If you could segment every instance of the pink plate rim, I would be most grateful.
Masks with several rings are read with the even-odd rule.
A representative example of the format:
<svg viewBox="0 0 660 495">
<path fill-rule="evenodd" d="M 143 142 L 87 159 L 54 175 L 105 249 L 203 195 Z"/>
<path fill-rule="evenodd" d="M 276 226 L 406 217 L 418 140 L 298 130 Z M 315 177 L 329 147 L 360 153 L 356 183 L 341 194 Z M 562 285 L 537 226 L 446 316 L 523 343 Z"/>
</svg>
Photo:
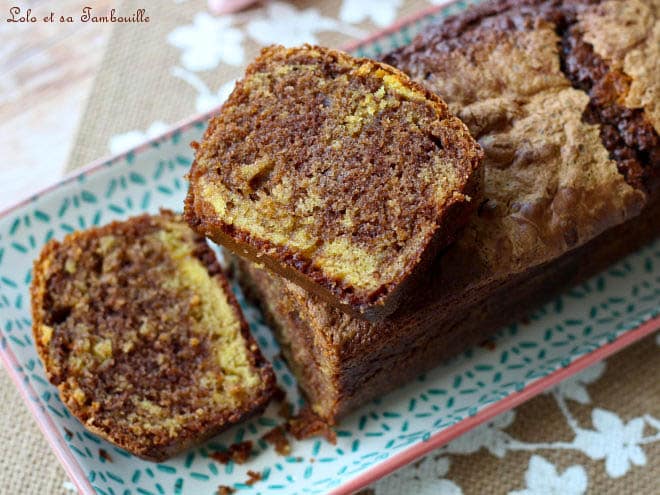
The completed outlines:
<svg viewBox="0 0 660 495">
<path fill-rule="evenodd" d="M 604 345 L 593 351 L 574 360 L 568 365 L 532 382 L 520 391 L 512 393 L 503 399 L 483 409 L 473 416 L 464 419 L 452 426 L 430 436 L 429 440 L 411 446 L 358 475 L 342 485 L 330 491 L 327 495 L 343 495 L 350 494 L 370 484 L 419 458 L 433 450 L 442 446 L 470 430 L 538 395 L 547 389 L 590 366 L 604 359 L 660 329 L 660 315 L 649 320 L 635 328 L 627 331 L 612 342 Z"/>
<path fill-rule="evenodd" d="M 516 392 L 446 429 L 431 436 L 427 441 L 410 446 L 403 451 L 368 469 L 354 478 L 327 493 L 334 495 L 344 495 L 352 493 L 385 476 L 481 424 L 535 396 L 557 383 L 649 335 L 660 328 L 660 315 L 619 336 L 616 340 L 601 347 L 542 378 L 536 380 L 520 391 Z M 82 467 L 71 453 L 52 418 L 46 413 L 31 385 L 25 382 L 18 371 L 19 363 L 9 347 L 0 350 L 0 358 L 15 385 L 61 464 L 79 492 L 85 495 L 94 495 L 96 492 L 84 472 Z M 214 109 L 182 120 L 167 131 L 127 151 L 96 160 L 68 174 L 64 178 L 0 212 L 0 219 L 28 204 L 36 198 L 75 180 L 82 175 L 97 171 L 130 155 L 140 153 L 151 147 L 153 143 L 162 141 L 199 123 L 208 120 L 218 109 Z M 460 1 L 452 0 L 443 4 L 430 7 L 402 19 L 384 29 L 375 32 L 366 38 L 342 46 L 345 51 L 352 51 L 381 37 L 399 30 L 403 27 Z"/>
</svg>

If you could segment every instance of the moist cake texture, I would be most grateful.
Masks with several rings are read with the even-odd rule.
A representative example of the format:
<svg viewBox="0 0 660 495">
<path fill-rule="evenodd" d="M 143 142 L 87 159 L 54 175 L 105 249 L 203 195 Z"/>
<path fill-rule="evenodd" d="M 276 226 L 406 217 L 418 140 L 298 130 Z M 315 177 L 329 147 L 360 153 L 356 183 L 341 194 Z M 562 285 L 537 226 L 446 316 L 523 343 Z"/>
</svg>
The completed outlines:
<svg viewBox="0 0 660 495">
<path fill-rule="evenodd" d="M 185 207 L 185 218 L 197 231 L 313 291 L 329 303 L 356 316 L 378 321 L 393 311 L 417 272 L 426 267 L 438 249 L 448 244 L 476 206 L 480 177 L 481 151 L 460 121 L 451 115 L 442 100 L 395 69 L 367 59 L 355 59 L 339 51 L 309 46 L 289 49 L 275 46 L 263 50 L 212 122 L 196 152 L 196 158 L 189 175 L 190 187 Z"/>
<path fill-rule="evenodd" d="M 142 458 L 162 460 L 264 408 L 274 390 L 274 375 L 248 331 L 246 323 L 213 253 L 202 236 L 195 233 L 176 215 L 163 210 L 159 216 L 146 215 L 69 235 L 61 242 L 53 240 L 46 245 L 34 267 L 34 279 L 31 288 L 34 338 L 49 380 L 58 387 L 63 403 L 88 429 Z"/>
<path fill-rule="evenodd" d="M 287 281 L 241 261 L 242 282 L 259 297 L 277 333 L 285 355 L 316 413 L 332 422 L 369 399 L 382 394 L 481 339 L 565 287 L 580 280 L 660 233 L 657 95 L 660 80 L 655 53 L 660 45 L 657 0 L 603 1 L 491 1 L 427 29 L 409 45 L 385 56 L 384 60 L 439 94 L 465 123 L 485 151 L 483 195 L 477 212 L 455 241 L 437 257 L 415 293 L 388 318 L 376 323 L 361 321 L 340 312 Z"/>
</svg>

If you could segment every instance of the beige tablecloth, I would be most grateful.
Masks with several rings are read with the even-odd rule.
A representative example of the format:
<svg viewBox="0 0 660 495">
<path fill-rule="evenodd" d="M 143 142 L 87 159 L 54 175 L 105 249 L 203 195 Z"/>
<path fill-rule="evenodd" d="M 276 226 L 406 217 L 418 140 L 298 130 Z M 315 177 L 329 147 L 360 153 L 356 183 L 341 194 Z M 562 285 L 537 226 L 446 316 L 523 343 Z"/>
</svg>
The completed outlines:
<svg viewBox="0 0 660 495">
<path fill-rule="evenodd" d="M 370 487 L 367 492 L 383 495 L 409 492 L 422 494 L 546 493 L 657 494 L 660 486 L 660 429 L 660 397 L 660 337 L 649 337 L 548 393 L 540 396 Z M 423 0 L 388 0 L 369 2 L 358 0 L 332 0 L 328 2 L 273 2 L 230 17 L 216 17 L 208 12 L 205 1 L 176 1 L 160 8 L 149 8 L 150 23 L 145 25 L 116 25 L 92 93 L 68 164 L 71 169 L 138 142 L 193 113 L 204 111 L 218 104 L 260 46 L 272 42 L 294 44 L 309 41 L 337 47 L 430 5 Z M 0 444 L 5 448 L 0 460 L 0 494 L 69 493 L 66 477 L 4 371 L 0 373 Z M 129 0 L 121 8 L 130 11 L 145 6 L 144 2 Z"/>
</svg>

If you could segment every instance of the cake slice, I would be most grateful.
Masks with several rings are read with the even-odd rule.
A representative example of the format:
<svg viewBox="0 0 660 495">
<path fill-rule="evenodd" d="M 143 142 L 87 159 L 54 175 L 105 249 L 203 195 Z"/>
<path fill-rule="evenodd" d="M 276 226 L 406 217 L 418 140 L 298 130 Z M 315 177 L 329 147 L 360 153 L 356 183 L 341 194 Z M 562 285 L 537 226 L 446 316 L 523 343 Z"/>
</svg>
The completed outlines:
<svg viewBox="0 0 660 495">
<path fill-rule="evenodd" d="M 144 459 L 162 460 L 262 410 L 274 392 L 274 374 L 257 347 L 214 254 L 203 237 L 194 233 L 178 216 L 163 210 L 159 216 L 146 215 L 69 235 L 61 242 L 53 240 L 46 245 L 34 266 L 34 276 L 31 289 L 34 339 L 48 378 L 59 390 L 63 403 L 89 430 Z"/>
<path fill-rule="evenodd" d="M 306 45 L 299 48 L 270 47 L 263 50 L 210 125 L 196 151 L 195 161 L 189 174 L 190 185 L 185 207 L 185 218 L 193 228 L 240 255 L 263 264 L 351 315 L 377 322 L 394 311 L 418 273 L 422 272 L 439 248 L 449 244 L 475 207 L 480 181 L 481 151 L 463 123 L 449 113 L 445 102 L 391 66 L 365 59 L 357 59 L 335 50 Z"/>
</svg>

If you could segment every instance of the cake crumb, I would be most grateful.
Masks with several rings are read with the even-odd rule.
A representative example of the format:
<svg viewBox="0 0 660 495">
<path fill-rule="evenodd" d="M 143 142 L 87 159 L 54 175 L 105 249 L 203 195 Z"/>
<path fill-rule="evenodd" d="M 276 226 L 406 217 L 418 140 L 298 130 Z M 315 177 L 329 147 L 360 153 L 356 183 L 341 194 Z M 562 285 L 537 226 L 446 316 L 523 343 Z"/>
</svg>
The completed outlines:
<svg viewBox="0 0 660 495">
<path fill-rule="evenodd" d="M 247 473 L 248 477 L 249 477 L 247 481 L 245 481 L 245 485 L 251 486 L 262 479 L 262 477 L 261 473 L 250 470 L 248 470 Z"/>
<path fill-rule="evenodd" d="M 252 441 L 247 441 L 230 445 L 227 451 L 223 452 L 215 452 L 210 454 L 211 458 L 222 464 L 227 464 L 230 460 L 238 464 L 243 464 L 248 460 L 252 453 L 253 444 Z"/>
<path fill-rule="evenodd" d="M 283 426 L 277 426 L 266 433 L 262 437 L 266 442 L 274 446 L 276 452 L 280 455 L 285 456 L 291 454 L 291 447 L 289 442 L 286 436 L 286 432 Z"/>
<path fill-rule="evenodd" d="M 272 399 L 275 402 L 279 403 L 277 414 L 284 419 L 287 420 L 291 418 L 293 413 L 293 405 L 289 402 L 285 400 L 287 396 L 286 392 L 283 388 L 278 385 L 275 389 Z M 278 354 L 279 359 L 283 359 L 281 355 L 282 354 Z"/>
<path fill-rule="evenodd" d="M 479 347 L 492 351 L 496 349 L 496 344 L 493 340 L 489 339 L 488 339 L 486 340 L 485 340 L 479 344 Z"/>
<path fill-rule="evenodd" d="M 101 448 L 100 450 L 99 448 L 99 457 L 103 459 L 108 462 L 113 462 L 112 458 L 107 451 Z"/>
<path fill-rule="evenodd" d="M 236 491 L 235 489 L 229 486 L 224 485 L 220 485 L 217 490 L 216 495 L 231 495 L 235 493 Z"/>
<path fill-rule="evenodd" d="M 274 389 L 274 394 L 273 392 L 272 400 L 279 403 L 279 402 L 283 402 L 286 398 L 286 392 L 283 388 L 278 385 L 276 385 Z"/>
<path fill-rule="evenodd" d="M 331 444 L 336 445 L 336 434 L 333 429 L 307 406 L 304 406 L 298 414 L 290 418 L 287 422 L 287 430 L 298 440 L 300 440 L 316 436 L 324 436 Z"/>
<path fill-rule="evenodd" d="M 293 413 L 293 408 L 292 404 L 286 401 L 282 401 L 280 405 L 277 412 L 278 416 L 282 417 L 283 419 L 288 420 L 292 417 Z"/>
</svg>

